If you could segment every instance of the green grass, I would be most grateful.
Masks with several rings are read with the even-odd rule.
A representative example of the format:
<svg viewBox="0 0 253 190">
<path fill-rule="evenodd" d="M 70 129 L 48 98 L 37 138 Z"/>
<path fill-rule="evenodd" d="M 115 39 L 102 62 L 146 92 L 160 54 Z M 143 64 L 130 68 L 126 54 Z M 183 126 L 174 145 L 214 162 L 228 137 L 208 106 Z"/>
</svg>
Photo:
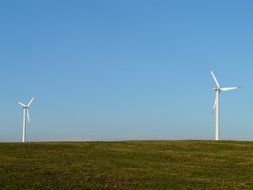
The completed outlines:
<svg viewBox="0 0 253 190">
<path fill-rule="evenodd" d="M 0 143 L 0 189 L 8 190 L 9 189 L 39 189 L 43 190 L 48 189 L 154 189 L 216 189 L 229 190 L 236 189 L 240 190 L 247 189 L 253 189 L 253 142 L 225 142 L 197 141 L 130 141 L 128 142 L 89 142 L 57 143 L 30 143 L 26 144 L 10 143 Z"/>
</svg>

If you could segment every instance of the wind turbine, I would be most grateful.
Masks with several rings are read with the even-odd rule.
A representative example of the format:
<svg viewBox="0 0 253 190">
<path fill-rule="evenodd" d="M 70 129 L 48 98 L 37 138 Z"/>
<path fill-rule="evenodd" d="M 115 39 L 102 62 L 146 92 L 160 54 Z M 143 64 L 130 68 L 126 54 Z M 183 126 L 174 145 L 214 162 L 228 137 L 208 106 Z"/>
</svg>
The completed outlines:
<svg viewBox="0 0 253 190">
<path fill-rule="evenodd" d="M 28 125 L 29 122 L 30 124 L 30 119 L 29 108 L 35 98 L 34 96 L 29 102 L 27 105 L 24 104 L 20 102 L 17 103 L 22 106 L 23 112 L 23 131 L 22 142 L 25 143 L 26 141 L 26 129 Z"/>
<path fill-rule="evenodd" d="M 223 92 L 235 90 L 241 88 L 239 87 L 224 87 L 226 88 L 220 87 L 220 85 L 213 71 L 211 69 L 210 71 L 212 76 L 215 82 L 217 87 L 215 88 L 214 89 L 214 90 L 216 94 L 215 100 L 214 104 L 213 109 L 214 110 L 216 114 L 215 125 L 215 140 L 218 141 L 220 140 L 220 111 L 219 107 L 220 99 L 220 93 Z"/>
</svg>

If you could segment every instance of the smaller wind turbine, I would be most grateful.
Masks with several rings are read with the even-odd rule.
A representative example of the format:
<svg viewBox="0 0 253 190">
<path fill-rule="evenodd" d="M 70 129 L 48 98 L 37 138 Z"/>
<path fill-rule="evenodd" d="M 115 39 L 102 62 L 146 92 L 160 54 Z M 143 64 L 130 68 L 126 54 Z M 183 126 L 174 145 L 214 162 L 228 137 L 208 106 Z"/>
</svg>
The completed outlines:
<svg viewBox="0 0 253 190">
<path fill-rule="evenodd" d="M 26 142 L 26 129 L 28 125 L 29 122 L 30 124 L 30 119 L 29 108 L 35 98 L 34 96 L 29 102 L 27 105 L 24 104 L 20 102 L 17 103 L 22 106 L 23 112 L 23 132 L 22 141 L 23 143 Z"/>
<path fill-rule="evenodd" d="M 216 114 L 215 127 L 215 139 L 216 141 L 220 140 L 220 115 L 219 111 L 220 112 L 219 108 L 220 98 L 220 93 L 223 92 L 239 89 L 241 87 L 226 87 L 224 88 L 220 87 L 220 85 L 213 71 L 211 69 L 210 71 L 212 76 L 217 86 L 214 90 L 216 92 L 215 103 L 214 101 L 213 111 L 214 109 Z"/>
</svg>

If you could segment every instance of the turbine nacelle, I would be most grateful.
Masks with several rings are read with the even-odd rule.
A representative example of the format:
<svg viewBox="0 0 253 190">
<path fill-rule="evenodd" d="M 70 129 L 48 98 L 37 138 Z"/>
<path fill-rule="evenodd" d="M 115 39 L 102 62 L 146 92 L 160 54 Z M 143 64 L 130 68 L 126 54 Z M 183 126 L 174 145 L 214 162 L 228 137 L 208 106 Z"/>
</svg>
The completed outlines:
<svg viewBox="0 0 253 190">
<path fill-rule="evenodd" d="M 219 88 L 214 88 L 212 89 L 216 92 L 221 92 L 221 89 Z"/>
</svg>

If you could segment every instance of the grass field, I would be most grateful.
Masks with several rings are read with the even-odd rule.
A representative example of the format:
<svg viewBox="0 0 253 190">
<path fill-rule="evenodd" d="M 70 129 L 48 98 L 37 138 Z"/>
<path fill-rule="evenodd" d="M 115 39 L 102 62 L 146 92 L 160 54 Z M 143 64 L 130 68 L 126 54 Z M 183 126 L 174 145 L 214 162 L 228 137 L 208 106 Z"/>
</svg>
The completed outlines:
<svg viewBox="0 0 253 190">
<path fill-rule="evenodd" d="M 8 190 L 9 189 L 72 189 L 216 189 L 229 190 L 236 189 L 240 190 L 247 189 L 253 189 L 253 142 L 225 142 L 197 141 L 131 141 L 127 142 L 84 142 L 62 143 L 30 143 L 26 144 L 12 143 L 0 143 L 0 189 Z"/>
</svg>

